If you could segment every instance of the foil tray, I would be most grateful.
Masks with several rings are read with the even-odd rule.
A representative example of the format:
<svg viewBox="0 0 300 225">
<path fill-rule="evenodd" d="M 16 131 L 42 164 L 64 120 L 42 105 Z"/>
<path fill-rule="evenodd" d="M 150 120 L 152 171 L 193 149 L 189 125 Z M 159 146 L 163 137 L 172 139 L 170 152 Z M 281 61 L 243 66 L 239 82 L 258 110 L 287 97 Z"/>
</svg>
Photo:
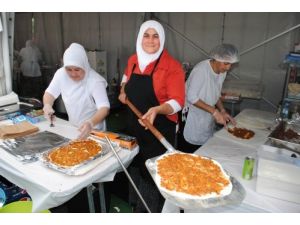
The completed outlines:
<svg viewBox="0 0 300 225">
<path fill-rule="evenodd" d="M 57 147 L 69 141 L 69 139 L 54 133 L 48 131 L 38 132 L 39 133 L 31 134 L 26 136 L 13 139 L 7 139 L 0 141 L 0 147 L 8 152 L 14 156 L 19 160 L 25 163 L 33 162 L 37 161 L 42 153 L 47 151 L 52 148 Z"/>
<path fill-rule="evenodd" d="M 155 177 L 157 173 L 156 166 L 156 159 L 160 157 L 161 156 L 159 156 L 147 160 L 145 163 L 147 168 L 155 183 L 160 192 L 165 199 L 171 202 L 179 207 L 183 209 L 191 209 L 206 208 L 210 208 L 219 206 L 235 204 L 239 204 L 244 200 L 246 193 L 244 188 L 243 187 L 234 177 L 230 176 L 230 178 L 232 185 L 232 190 L 230 194 L 222 197 L 216 197 L 205 199 L 187 199 L 176 196 L 173 195 L 164 191 L 156 181 Z"/>
<path fill-rule="evenodd" d="M 82 175 L 88 172 L 93 169 L 106 159 L 112 156 L 112 153 L 109 146 L 106 142 L 101 140 L 97 138 L 90 137 L 87 139 L 91 139 L 95 141 L 102 147 L 102 151 L 100 152 L 96 155 L 86 160 L 79 164 L 72 166 L 70 166 L 66 167 L 57 165 L 49 161 L 48 156 L 50 152 L 56 149 L 56 148 L 50 150 L 44 153 L 40 158 L 41 161 L 48 167 L 55 170 L 68 175 L 77 176 Z M 120 149 L 120 147 L 116 146 L 115 145 L 115 148 L 118 152 Z"/>
<path fill-rule="evenodd" d="M 268 137 L 269 141 L 271 145 L 272 146 L 280 148 L 284 148 L 297 153 L 300 153 L 300 139 L 292 140 L 294 139 L 288 140 L 283 140 L 278 138 L 277 135 L 281 130 L 285 130 L 290 128 L 299 134 L 300 129 L 299 125 L 293 124 L 289 124 L 285 121 L 281 121 L 270 134 Z"/>
</svg>

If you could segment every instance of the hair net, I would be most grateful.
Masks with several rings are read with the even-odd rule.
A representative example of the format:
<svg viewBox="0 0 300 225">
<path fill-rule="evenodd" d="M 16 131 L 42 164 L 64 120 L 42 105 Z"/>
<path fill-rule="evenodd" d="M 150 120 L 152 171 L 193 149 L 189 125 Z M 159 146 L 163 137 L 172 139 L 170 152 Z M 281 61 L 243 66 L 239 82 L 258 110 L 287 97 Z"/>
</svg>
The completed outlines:
<svg viewBox="0 0 300 225">
<path fill-rule="evenodd" d="M 162 25 L 158 22 L 153 20 L 148 20 L 141 25 L 138 35 L 136 44 L 136 48 L 138 59 L 139 67 L 142 72 L 143 72 L 147 65 L 156 60 L 164 49 L 165 35 L 164 29 Z M 143 49 L 142 46 L 142 41 L 145 31 L 150 28 L 151 28 L 155 29 L 159 36 L 160 42 L 160 46 L 159 50 L 155 53 L 151 54 L 146 53 Z"/>
<path fill-rule="evenodd" d="M 231 63 L 236 63 L 239 61 L 239 57 L 237 48 L 234 45 L 230 44 L 223 44 L 216 46 L 210 53 L 210 58 L 217 60 L 215 61 Z"/>
</svg>

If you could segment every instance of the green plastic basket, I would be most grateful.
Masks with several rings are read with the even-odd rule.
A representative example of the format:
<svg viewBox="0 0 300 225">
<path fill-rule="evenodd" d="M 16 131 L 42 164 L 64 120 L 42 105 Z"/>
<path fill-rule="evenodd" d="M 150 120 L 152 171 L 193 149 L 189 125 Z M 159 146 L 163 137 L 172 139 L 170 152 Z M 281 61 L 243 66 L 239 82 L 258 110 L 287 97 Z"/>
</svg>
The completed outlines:
<svg viewBox="0 0 300 225">
<path fill-rule="evenodd" d="M 15 201 L 17 202 L 13 202 L 6 205 L 1 208 L 0 209 L 0 213 L 31 213 L 32 211 L 32 201 Z M 48 210 L 43 210 L 38 213 L 52 213 Z"/>
</svg>

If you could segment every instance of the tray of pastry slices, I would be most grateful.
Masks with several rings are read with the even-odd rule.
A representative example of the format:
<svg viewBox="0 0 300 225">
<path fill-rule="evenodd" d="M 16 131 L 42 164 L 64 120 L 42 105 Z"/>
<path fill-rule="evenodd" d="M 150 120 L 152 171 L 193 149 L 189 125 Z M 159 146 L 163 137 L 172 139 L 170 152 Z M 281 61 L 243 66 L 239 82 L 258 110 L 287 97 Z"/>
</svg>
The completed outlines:
<svg viewBox="0 0 300 225">
<path fill-rule="evenodd" d="M 44 164 L 50 168 L 63 173 L 76 176 L 85 174 L 96 167 L 102 162 L 108 158 L 112 156 L 112 154 L 108 145 L 105 141 L 92 137 L 90 137 L 85 140 L 74 140 L 67 143 L 57 148 L 54 148 L 49 151 L 45 152 L 40 159 Z M 117 145 L 115 149 L 118 149 Z"/>
<path fill-rule="evenodd" d="M 208 208 L 232 204 L 240 204 L 245 197 L 245 190 L 241 184 L 233 177 L 228 174 L 222 167 L 220 163 L 210 158 L 197 155 L 184 153 L 178 151 L 170 153 L 164 154 L 161 156 L 146 160 L 146 166 L 155 183 L 163 197 L 181 208 L 185 209 Z"/>
</svg>

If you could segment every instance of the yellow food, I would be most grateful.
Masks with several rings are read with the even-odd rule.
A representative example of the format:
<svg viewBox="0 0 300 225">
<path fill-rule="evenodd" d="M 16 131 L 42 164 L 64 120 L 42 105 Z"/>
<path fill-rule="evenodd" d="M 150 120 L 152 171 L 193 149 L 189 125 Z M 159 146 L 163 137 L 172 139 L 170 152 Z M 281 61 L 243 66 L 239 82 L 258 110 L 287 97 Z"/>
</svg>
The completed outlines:
<svg viewBox="0 0 300 225">
<path fill-rule="evenodd" d="M 210 159 L 190 154 L 171 154 L 158 160 L 157 164 L 158 174 L 161 178 L 161 182 L 160 185 L 168 190 L 173 191 L 180 192 L 192 195 L 201 196 L 207 195 L 213 193 L 220 194 L 223 189 L 231 183 L 228 177 L 225 177 L 224 172 L 220 168 L 220 166 L 216 164 Z"/>
<path fill-rule="evenodd" d="M 71 142 L 67 145 L 58 148 L 50 152 L 48 156 L 50 162 L 57 165 L 62 166 L 72 166 L 77 165 L 87 160 L 101 152 L 101 147 L 96 141 L 92 140 L 81 140 L 79 141 L 75 141 Z"/>
</svg>

